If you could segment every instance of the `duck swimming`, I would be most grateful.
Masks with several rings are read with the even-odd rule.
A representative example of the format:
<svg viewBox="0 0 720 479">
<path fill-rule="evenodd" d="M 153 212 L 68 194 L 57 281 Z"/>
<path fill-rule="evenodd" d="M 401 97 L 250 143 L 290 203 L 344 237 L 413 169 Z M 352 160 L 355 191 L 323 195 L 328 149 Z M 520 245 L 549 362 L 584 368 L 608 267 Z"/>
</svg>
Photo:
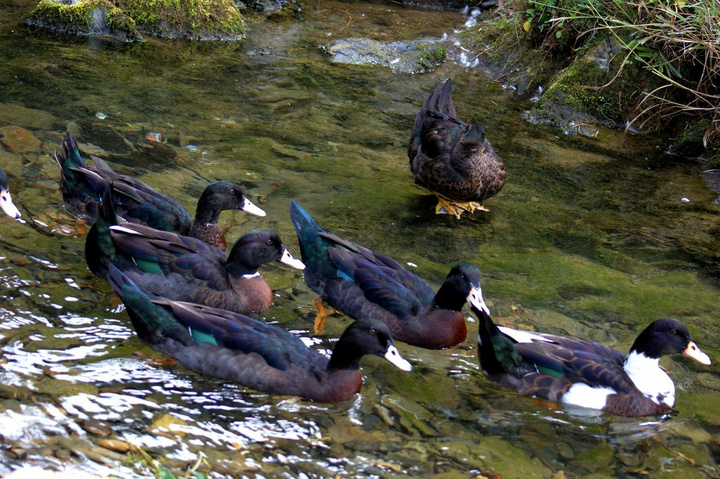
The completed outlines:
<svg viewBox="0 0 720 479">
<path fill-rule="evenodd" d="M 481 296 L 470 298 L 471 309 L 479 320 L 479 358 L 482 369 L 490 379 L 525 394 L 564 404 L 599 410 L 623 416 L 645 416 L 669 413 L 674 405 L 675 389 L 673 381 L 659 365 L 661 356 L 680 353 L 706 365 L 710 365 L 710 359 L 691 339 L 686 326 L 676 319 L 661 319 L 650 324 L 636 339 L 627 355 L 584 339 L 523 331 L 495 325 L 490 318 L 490 313 Z"/>
<path fill-rule="evenodd" d="M 104 161 L 96 157 L 92 157 L 96 164 L 95 168 L 88 166 L 85 162 L 73 137 L 68 133 L 66 138 L 62 143 L 62 153 L 55 152 L 54 157 L 61 169 L 61 189 L 66 206 L 69 212 L 89 225 L 93 225 L 97 219 L 102 195 L 108 185 L 112 185 L 113 197 L 116 213 L 128 222 L 147 225 L 159 230 L 176 232 L 183 235 L 193 236 L 225 251 L 226 240 L 218 224 L 219 216 L 222 210 L 241 210 L 257 216 L 265 216 L 265 212 L 246 198 L 240 185 L 229 181 L 218 181 L 207 186 L 198 201 L 194 220 L 184 207 L 171 198 L 156 191 L 147 185 L 131 177 L 114 172 Z"/>
<path fill-rule="evenodd" d="M 411 365 L 399 355 L 385 324 L 372 320 L 357 320 L 348 327 L 337 342 L 330 359 L 307 347 L 300 338 L 279 327 L 225 310 L 155 297 L 142 290 L 117 268 L 111 264 L 108 276 L 111 284 L 126 306 L 138 336 L 156 350 L 177 359 L 184 366 L 199 373 L 232 381 L 270 394 L 299 396 L 320 402 L 335 402 L 347 400 L 361 390 L 362 380 L 359 364 L 362 356 L 371 354 L 383 357 L 403 371 L 411 371 Z"/>
<path fill-rule="evenodd" d="M 10 192 L 6 173 L 0 167 L 0 207 L 6 214 L 12 218 L 17 219 L 21 218 L 21 213 L 13 203 Z"/>
<path fill-rule="evenodd" d="M 306 284 L 319 295 L 320 299 L 339 311 L 353 318 L 372 318 L 380 320 L 387 324 L 395 340 L 430 349 L 438 349 L 450 347 L 460 343 L 466 338 L 467 332 L 464 315 L 462 309 L 469 294 L 480 290 L 479 269 L 470 263 L 461 263 L 453 267 L 437 293 L 419 277 L 403 268 L 397 261 L 341 238 L 324 229 L 299 205 L 294 200 L 291 204 L 291 216 L 298 238 L 303 262 L 307 267 L 304 273 Z M 321 302 L 315 301 L 321 311 L 315 329 L 321 329 L 324 318 Z"/>
<path fill-rule="evenodd" d="M 498 193 L 504 186 L 506 173 L 503 161 L 499 158 L 481 126 L 466 123 L 458 118 L 451 96 L 451 80 L 449 79 L 443 84 L 438 85 L 424 103 L 422 108 L 416 117 L 408 148 L 408 156 L 415 183 L 435 193 L 438 197 L 437 214 L 452 214 L 459 218 L 464 211 L 486 210 L 480 202 Z"/>
<path fill-rule="evenodd" d="M 276 261 L 296 269 L 304 269 L 303 263 L 292 256 L 285 247 L 277 233 L 269 229 L 259 229 L 243 234 L 232 247 L 229 254 L 196 238 L 154 229 L 147 226 L 128 223 L 117 225 L 112 210 L 112 200 L 107 189 L 101 209 L 101 214 L 86 239 L 86 259 L 90 270 L 100 277 L 106 278 L 111 263 L 119 268 L 143 289 L 157 295 L 171 299 L 198 303 L 242 313 L 258 313 L 267 310 L 272 304 L 273 292 L 258 270 L 261 265 Z"/>
</svg>

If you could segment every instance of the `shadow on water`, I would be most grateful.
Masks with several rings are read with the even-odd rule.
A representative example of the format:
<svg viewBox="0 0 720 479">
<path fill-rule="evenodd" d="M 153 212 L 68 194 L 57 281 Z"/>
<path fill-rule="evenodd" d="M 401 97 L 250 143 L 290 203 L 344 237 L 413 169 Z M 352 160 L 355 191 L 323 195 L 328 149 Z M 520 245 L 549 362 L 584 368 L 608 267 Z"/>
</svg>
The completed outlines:
<svg viewBox="0 0 720 479">
<path fill-rule="evenodd" d="M 240 181 L 268 214 L 264 219 L 226 212 L 220 220 L 229 239 L 257 226 L 275 228 L 295 255 L 299 254 L 287 209 L 294 198 L 329 230 L 394 257 L 438 287 L 454 262 L 465 260 L 480 265 L 485 296 L 498 322 L 515 327 L 581 336 L 627 351 L 637 331 L 655 318 L 680 317 L 715 361 L 720 337 L 717 320 L 720 220 L 714 196 L 701 181 L 698 166 L 666 155 L 659 139 L 602 130 L 597 139 L 565 137 L 550 128 L 528 125 L 519 117 L 529 105 L 478 72 L 447 62 L 435 73 L 407 76 L 381 68 L 331 64 L 320 47 L 336 37 L 363 36 L 384 40 L 440 36 L 463 26 L 460 13 L 414 10 L 392 5 L 324 2 L 304 5 L 302 16 L 286 23 L 271 20 L 252 25 L 247 40 L 233 44 L 151 40 L 141 45 L 121 45 L 103 40 L 67 37 L 33 30 L 18 23 L 34 2 L 17 0 L 0 8 L 8 18 L 0 27 L 0 143 L 0 159 L 25 222 L 0 217 L 0 474 L 27 463 L 49 468 L 76 467 L 100 474 L 134 477 L 153 472 L 121 444 L 133 443 L 178 472 L 191 467 L 203 452 L 216 476 L 302 477 L 499 474 L 505 477 L 559 477 L 567 475 L 717 477 L 720 383 L 716 370 L 673 357 L 662 362 L 677 384 L 677 412 L 668 417 L 636 420 L 589 415 L 521 397 L 486 381 L 476 361 L 476 323 L 470 318 L 468 340 L 449 351 L 428 351 L 399 344 L 401 353 L 413 363 L 414 371 L 405 375 L 373 357 L 363 361 L 364 392 L 346 403 L 323 405 L 293 398 L 270 396 L 190 372 L 147 348 L 134 335 L 130 321 L 105 282 L 93 277 L 84 265 L 84 229 L 64 211 L 52 155 L 68 129 L 77 137 L 83 150 L 175 197 L 191 211 L 204 185 L 221 178 Z M 428 91 L 448 75 L 455 79 L 454 100 L 461 117 L 481 123 L 509 169 L 506 189 L 486 203 L 491 212 L 457 219 L 433 215 L 434 197 L 414 185 L 407 167 L 406 144 L 415 116 Z M 333 314 L 324 335 L 313 336 L 314 296 L 297 272 L 272 266 L 262 271 L 276 292 L 275 305 L 263 317 L 302 336 L 313 347 L 328 352 L 350 320 Z M 10 144 L 4 140 L 16 126 L 30 133 L 23 142 Z M 149 131 L 162 134 L 164 144 L 146 141 Z"/>
</svg>

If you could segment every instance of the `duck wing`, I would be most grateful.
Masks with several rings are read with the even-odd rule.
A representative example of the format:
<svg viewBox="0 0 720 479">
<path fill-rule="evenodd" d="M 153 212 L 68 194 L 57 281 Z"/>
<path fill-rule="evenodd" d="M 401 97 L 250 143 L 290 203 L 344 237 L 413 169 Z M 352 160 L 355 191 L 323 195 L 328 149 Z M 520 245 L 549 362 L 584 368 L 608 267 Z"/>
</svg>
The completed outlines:
<svg viewBox="0 0 720 479">
<path fill-rule="evenodd" d="M 228 277 L 225 267 L 227 263 L 227 254 L 221 250 L 194 238 L 170 232 L 158 230 L 145 226 L 132 224 L 111 227 L 111 234 L 116 245 L 126 254 L 132 256 L 139 268 L 146 273 L 159 274 L 166 276 L 175 273 L 183 278 L 186 282 L 220 291 L 227 289 Z"/>
<path fill-rule="evenodd" d="M 314 355 L 321 356 L 313 352 L 297 337 L 282 329 L 250 317 L 224 310 L 191 303 L 187 303 L 156 298 L 153 303 L 162 306 L 173 313 L 175 320 L 188 328 L 195 344 L 210 343 L 220 347 L 247 354 L 255 353 L 261 356 L 269 366 L 281 370 L 285 370 L 292 365 L 315 363 L 312 359 Z"/>
<path fill-rule="evenodd" d="M 364 249 L 366 254 L 360 254 L 344 248 L 335 247 L 328 250 L 331 260 L 338 270 L 338 277 L 352 283 L 355 287 L 345 286 L 343 293 L 352 297 L 355 309 L 363 303 L 362 298 L 371 304 L 362 307 L 381 308 L 400 318 L 405 318 L 415 316 L 432 302 L 435 292 L 417 276 L 404 269 L 398 262 L 386 256 L 374 254 L 369 250 Z"/>
<path fill-rule="evenodd" d="M 126 177 L 119 181 L 113 182 L 113 191 L 117 209 L 120 215 L 131 222 L 147 225 L 159 230 L 175 232 L 185 235 L 189 234 L 193 224 L 192 218 L 187 210 L 173 199 L 157 192 L 148 187 L 139 187 L 136 180 Z"/>
<path fill-rule="evenodd" d="M 324 367 L 328 359 L 306 347 L 302 340 L 279 327 L 245 316 L 224 310 L 191 303 L 180 302 L 157 297 L 142 290 L 126 275 L 111 264 L 108 278 L 113 287 L 126 305 L 139 336 L 162 351 L 180 359 L 191 369 L 202 370 L 207 367 L 209 362 L 218 361 L 223 355 L 216 349 L 197 350 L 194 346 L 212 345 L 230 352 L 246 354 L 251 362 L 253 353 L 259 356 L 253 361 L 257 363 L 260 358 L 272 368 L 284 370 L 293 365 L 308 365 Z M 253 372 L 235 371 L 234 375 L 243 376 Z M 203 362 L 207 364 L 199 365 L 192 362 Z"/>
<path fill-rule="evenodd" d="M 608 387 L 622 393 L 629 393 L 637 389 L 624 371 L 623 366 L 626 358 L 624 354 L 588 340 L 543 334 L 544 340 L 516 344 L 516 349 L 525 361 L 532 363 L 537 367 L 538 375 L 525 378 L 526 384 L 533 383 L 538 387 L 545 381 L 540 376 L 544 375 L 559 379 L 564 388 L 581 381 L 593 387 Z"/>
</svg>

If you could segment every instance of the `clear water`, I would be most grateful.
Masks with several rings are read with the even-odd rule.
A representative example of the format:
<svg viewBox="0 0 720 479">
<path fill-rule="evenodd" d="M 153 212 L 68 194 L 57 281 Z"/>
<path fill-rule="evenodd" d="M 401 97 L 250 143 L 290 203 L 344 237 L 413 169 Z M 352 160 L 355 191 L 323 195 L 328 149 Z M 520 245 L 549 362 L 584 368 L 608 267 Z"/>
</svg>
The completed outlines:
<svg viewBox="0 0 720 479">
<path fill-rule="evenodd" d="M 136 445 L 179 475 L 206 455 L 199 469 L 219 477 L 390 477 L 403 475 L 457 477 L 496 473 L 504 477 L 625 476 L 647 473 L 654 477 L 717 477 L 720 434 L 720 379 L 715 365 L 707 367 L 676 357 L 662 360 L 677 384 L 677 412 L 670 417 L 639 420 L 587 415 L 525 398 L 486 381 L 477 365 L 475 323 L 462 346 L 439 352 L 398 345 L 416 369 L 406 374 L 375 357 L 363 361 L 364 389 L 355 399 L 331 406 L 259 393 L 169 364 L 138 340 L 108 284 L 92 276 L 85 267 L 83 231 L 64 210 L 52 154 L 69 128 L 87 152 L 106 158 L 113 166 L 173 195 L 191 210 L 206 183 L 219 179 L 240 180 L 269 216 L 263 219 L 229 212 L 221 218 L 230 241 L 251 228 L 273 227 L 293 252 L 299 254 L 288 213 L 289 200 L 296 199 L 328 229 L 407 263 L 437 288 L 455 261 L 472 261 L 481 268 L 485 295 L 498 322 L 515 327 L 583 336 L 626 351 L 642 326 L 667 315 L 684 321 L 701 347 L 716 361 L 720 332 L 717 317 L 720 264 L 720 210 L 700 177 L 698 164 L 665 155 L 665 139 L 602 130 L 597 139 L 572 138 L 554 130 L 527 124 L 519 117 L 530 105 L 482 74 L 449 61 L 434 73 L 410 76 L 380 68 L 331 64 L 320 47 L 336 37 L 363 36 L 387 41 L 450 34 L 466 20 L 459 13 L 413 10 L 394 5 L 324 2 L 308 3 L 294 20 L 254 23 L 246 41 L 232 44 L 153 40 L 141 45 L 120 45 L 96 39 L 66 37 L 28 29 L 20 23 L 35 2 L 17 0 L 0 5 L 0 135 L 16 126 L 29 130 L 37 141 L 0 149 L 0 160 L 25 223 L 0 217 L 0 474 L 27 464 L 131 477 L 154 473 L 138 454 L 111 453 L 102 441 L 113 439 Z M 482 124 L 509 171 L 505 190 L 485 203 L 491 212 L 457 220 L 433 215 L 433 197 L 412 184 L 405 149 L 415 114 L 429 91 L 448 75 L 455 80 L 454 100 L 462 118 Z M 275 305 L 263 317 L 311 340 L 318 349 L 328 350 L 349 321 L 341 316 L 330 317 L 326 334 L 313 338 L 314 297 L 295 270 L 271 266 L 262 271 L 276 292 Z M 147 132 L 161 132 L 165 145 L 145 141 Z"/>
</svg>

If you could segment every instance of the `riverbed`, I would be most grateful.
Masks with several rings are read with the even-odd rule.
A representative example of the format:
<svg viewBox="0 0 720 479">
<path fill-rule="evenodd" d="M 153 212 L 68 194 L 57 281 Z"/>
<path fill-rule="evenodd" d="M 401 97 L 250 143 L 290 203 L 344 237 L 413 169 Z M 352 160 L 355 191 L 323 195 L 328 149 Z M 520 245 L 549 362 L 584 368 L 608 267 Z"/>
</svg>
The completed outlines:
<svg viewBox="0 0 720 479">
<path fill-rule="evenodd" d="M 147 477 L 166 467 L 178 476 L 193 467 L 214 477 L 610 477 L 717 477 L 720 446 L 720 379 L 715 363 L 720 336 L 717 308 L 720 290 L 720 205 L 702 179 L 699 162 L 669 155 L 666 138 L 600 128 L 592 139 L 522 120 L 532 101 L 453 55 L 433 72 L 409 75 L 382 66 L 333 64 L 323 48 L 336 38 L 355 37 L 386 41 L 438 38 L 466 29 L 464 13 L 407 8 L 394 3 L 310 2 L 293 16 L 250 23 L 247 39 L 234 43 L 150 39 L 142 44 L 123 44 L 104 39 L 58 35 L 21 24 L 35 2 L 16 0 L 0 6 L 0 162 L 23 220 L 0 219 L 0 474 L 25 466 L 125 477 Z M 468 311 L 468 337 L 460 346 L 434 352 L 398 343 L 399 351 L 415 368 L 408 374 L 373 356 L 362 360 L 364 390 L 351 400 L 329 405 L 257 392 L 236 384 L 201 376 L 165 359 L 136 338 L 129 318 L 108 284 L 89 273 L 84 261 L 85 228 L 65 210 L 59 188 L 59 171 L 52 158 L 68 130 L 76 137 L 82 150 L 174 197 L 192 212 L 204 186 L 224 178 L 242 183 L 251 200 L 268 212 L 265 218 L 225 211 L 220 219 L 229 243 L 251 228 L 275 228 L 295 257 L 300 254 L 288 210 L 295 199 L 328 230 L 394 258 L 438 288 L 453 263 L 469 260 L 480 268 L 485 298 L 496 322 L 516 328 L 580 336 L 626 352 L 639 331 L 656 318 L 675 317 L 687 324 L 696 342 L 715 362 L 707 367 L 678 356 L 661 361 L 677 385 L 675 412 L 669 416 L 633 419 L 576 411 L 524 397 L 489 382 L 480 371 L 477 354 L 477 324 Z M 453 97 L 460 118 L 481 124 L 508 168 L 505 189 L 484 203 L 488 210 L 459 218 L 434 214 L 434 196 L 413 184 L 405 150 L 416 113 L 433 87 L 450 76 L 454 83 Z M 270 264 L 261 271 L 275 292 L 273 308 L 258 317 L 292 331 L 326 354 L 351 320 L 332 313 L 323 334 L 313 333 L 315 294 L 305 286 L 301 272 Z M 146 139 L 159 133 L 160 143 Z"/>
</svg>

